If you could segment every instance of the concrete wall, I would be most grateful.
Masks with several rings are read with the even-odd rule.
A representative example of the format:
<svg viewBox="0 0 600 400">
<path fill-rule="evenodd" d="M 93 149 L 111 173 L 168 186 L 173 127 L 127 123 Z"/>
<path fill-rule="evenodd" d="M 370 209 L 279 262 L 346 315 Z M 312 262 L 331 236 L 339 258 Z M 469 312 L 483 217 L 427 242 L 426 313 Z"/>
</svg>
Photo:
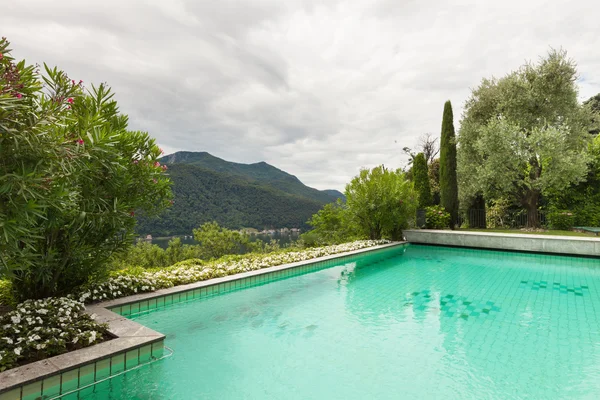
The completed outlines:
<svg viewBox="0 0 600 400">
<path fill-rule="evenodd" d="M 600 239 L 593 238 L 562 236 L 523 234 L 513 234 L 459 231 L 435 230 L 405 230 L 404 235 L 408 242 L 413 243 L 481 248 L 539 252 L 563 254 L 595 256 L 600 256 Z"/>
</svg>

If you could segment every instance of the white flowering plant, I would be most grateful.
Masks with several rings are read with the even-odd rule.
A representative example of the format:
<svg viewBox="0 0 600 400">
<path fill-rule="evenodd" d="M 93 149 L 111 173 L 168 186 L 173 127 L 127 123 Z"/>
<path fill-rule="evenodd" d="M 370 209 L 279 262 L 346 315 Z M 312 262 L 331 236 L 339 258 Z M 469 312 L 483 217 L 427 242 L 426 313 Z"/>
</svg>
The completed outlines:
<svg viewBox="0 0 600 400">
<path fill-rule="evenodd" d="M 208 262 L 197 259 L 182 261 L 170 267 L 154 269 L 131 268 L 119 271 L 108 279 L 90 283 L 82 288 L 75 297 L 82 302 L 94 302 L 108 300 L 141 293 L 154 291 L 158 289 L 187 284 L 214 278 L 290 263 L 308 260 L 324 256 L 346 252 L 388 243 L 386 240 L 361 240 L 348 243 L 307 249 L 298 251 L 284 250 L 267 254 L 257 253 L 252 253 L 244 255 L 226 256 L 214 261 Z"/>
<path fill-rule="evenodd" d="M 107 325 L 97 323 L 92 316 L 85 313 L 85 307 L 83 303 L 67 298 L 50 298 L 41 300 L 28 300 L 17 305 L 14 310 L 0 316 L 0 372 L 21 365 L 92 345 L 108 338 Z"/>
</svg>

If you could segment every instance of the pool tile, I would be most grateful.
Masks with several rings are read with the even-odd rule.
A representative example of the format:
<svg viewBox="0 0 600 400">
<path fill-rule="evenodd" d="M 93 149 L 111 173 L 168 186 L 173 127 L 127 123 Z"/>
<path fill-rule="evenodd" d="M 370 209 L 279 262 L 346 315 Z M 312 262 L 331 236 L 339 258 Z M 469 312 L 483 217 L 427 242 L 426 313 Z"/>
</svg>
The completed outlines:
<svg viewBox="0 0 600 400">
<path fill-rule="evenodd" d="M 23 388 L 22 397 L 23 400 L 36 400 L 40 398 L 42 394 L 42 381 L 38 381 L 24 386 Z"/>
<path fill-rule="evenodd" d="M 47 378 L 43 380 L 43 390 L 42 397 L 48 398 L 60 394 L 61 384 L 60 379 L 60 375 L 56 375 Z M 0 395 L 0 400 L 3 398 Z"/>
<path fill-rule="evenodd" d="M 125 367 L 124 362 L 125 362 L 124 355 L 125 354 L 121 353 L 111 357 L 111 375 L 124 371 Z"/>
<path fill-rule="evenodd" d="M 110 357 L 106 359 L 100 360 L 95 363 L 95 380 L 97 381 L 106 378 L 111 375 L 110 374 L 110 361 L 111 363 Z"/>
<path fill-rule="evenodd" d="M 21 398 L 21 388 L 17 388 L 5 393 L 0 394 L 0 400 L 20 400 Z"/>
<path fill-rule="evenodd" d="M 83 386 L 88 385 L 94 382 L 95 378 L 95 365 L 93 364 L 90 364 L 80 367 L 79 378 L 79 387 Z"/>
<path fill-rule="evenodd" d="M 79 382 L 79 369 L 75 369 L 62 373 L 61 384 L 61 394 L 69 392 L 78 388 Z"/>
<path fill-rule="evenodd" d="M 125 363 L 125 369 L 130 369 L 136 367 L 139 363 L 139 351 L 138 349 L 134 349 L 127 352 L 126 351 L 125 358 L 126 362 Z"/>
</svg>

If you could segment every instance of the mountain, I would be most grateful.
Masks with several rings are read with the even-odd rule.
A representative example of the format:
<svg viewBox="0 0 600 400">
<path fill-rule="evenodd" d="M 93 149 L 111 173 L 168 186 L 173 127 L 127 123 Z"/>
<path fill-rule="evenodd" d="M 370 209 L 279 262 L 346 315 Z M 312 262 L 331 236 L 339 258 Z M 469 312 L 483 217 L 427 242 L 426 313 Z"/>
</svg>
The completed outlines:
<svg viewBox="0 0 600 400">
<path fill-rule="evenodd" d="M 165 156 L 161 159 L 161 163 L 169 165 L 178 164 L 186 164 L 200 167 L 217 172 L 233 175 L 254 183 L 267 185 L 280 190 L 286 193 L 296 195 L 325 203 L 334 201 L 343 194 L 339 193 L 341 192 L 328 190 L 322 191 L 304 185 L 298 178 L 279 169 L 265 162 L 261 162 L 250 164 L 245 164 L 230 162 L 214 156 L 206 152 L 186 152 L 182 151 L 169 155 Z"/>
<path fill-rule="evenodd" d="M 295 177 L 266 163 L 242 164 L 229 162 L 213 156 L 208 153 L 180 152 L 162 158 L 161 162 L 169 165 L 168 173 L 173 183 L 174 205 L 156 218 L 138 217 L 137 232 L 142 235 L 167 236 L 189 234 L 204 222 L 217 221 L 220 225 L 234 229 L 245 227 L 260 229 L 274 229 L 286 227 L 307 228 L 306 221 L 326 203 L 335 201 L 344 194 L 334 190 L 320 191 L 306 186 Z"/>
<path fill-rule="evenodd" d="M 326 193 L 333 197 L 337 199 L 340 199 L 345 202 L 346 200 L 346 199 L 345 195 L 341 192 L 337 190 L 331 189 L 327 189 L 329 190 L 323 190 L 322 192 Z"/>
</svg>

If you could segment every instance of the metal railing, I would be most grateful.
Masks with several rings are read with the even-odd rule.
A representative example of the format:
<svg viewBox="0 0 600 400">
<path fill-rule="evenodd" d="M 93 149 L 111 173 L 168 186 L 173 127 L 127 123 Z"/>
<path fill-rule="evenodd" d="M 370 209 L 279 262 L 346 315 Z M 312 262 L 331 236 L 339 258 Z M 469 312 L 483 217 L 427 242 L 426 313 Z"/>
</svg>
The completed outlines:
<svg viewBox="0 0 600 400">
<path fill-rule="evenodd" d="M 454 222 L 456 226 L 465 228 L 510 229 L 546 227 L 547 223 L 547 216 L 545 211 L 538 210 L 531 212 L 524 210 L 512 210 L 504 211 L 476 209 L 470 209 L 459 214 L 457 221 Z"/>
</svg>

